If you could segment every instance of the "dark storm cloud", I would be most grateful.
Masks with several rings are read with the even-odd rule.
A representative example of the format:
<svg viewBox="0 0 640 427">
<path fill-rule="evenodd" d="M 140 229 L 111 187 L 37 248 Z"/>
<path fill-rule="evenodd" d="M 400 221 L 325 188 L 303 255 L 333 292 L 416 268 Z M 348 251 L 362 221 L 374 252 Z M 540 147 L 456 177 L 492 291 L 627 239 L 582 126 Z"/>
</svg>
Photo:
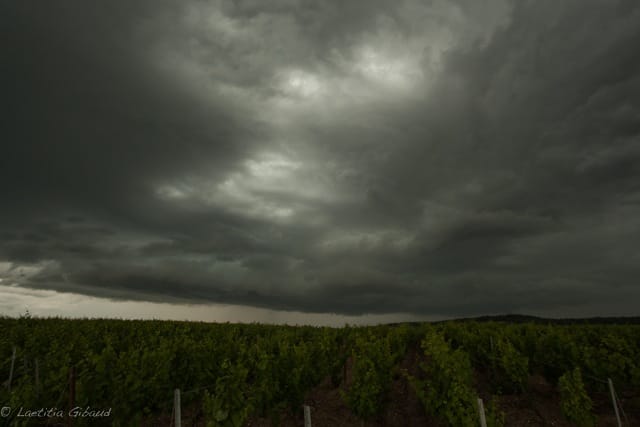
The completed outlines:
<svg viewBox="0 0 640 427">
<path fill-rule="evenodd" d="M 180 10 L 175 6 L 162 8 L 155 2 L 137 2 L 103 5 L 87 5 L 80 2 L 50 3 L 14 2 L 3 15 L 4 73 L 6 85 L 4 123 L 6 144 L 2 158 L 2 190 L 9 209 L 30 214 L 32 209 L 61 204 L 57 209 L 92 206 L 99 210 L 136 208 L 154 181 L 185 170 L 201 168 L 206 158 L 208 168 L 221 169 L 236 159 L 245 149 L 237 134 L 251 132 L 250 121 L 243 119 L 244 130 L 234 125 L 234 112 L 226 110 L 222 102 L 205 104 L 167 72 L 163 73 L 150 64 L 152 52 L 170 28 L 162 13 L 173 14 Z"/>
<path fill-rule="evenodd" d="M 640 296 L 636 278 L 640 276 L 640 77 L 640 7 L 634 2 L 505 2 L 496 0 L 480 6 L 476 1 L 330 2 L 274 1 L 166 2 L 110 2 L 106 4 L 7 2 L 1 9 L 4 95 L 2 122 L 0 256 L 5 279 L 27 286 L 119 299 L 179 302 L 219 302 L 307 312 L 444 314 L 460 315 L 516 311 L 555 313 L 609 314 L 615 303 L 626 313 Z"/>
</svg>

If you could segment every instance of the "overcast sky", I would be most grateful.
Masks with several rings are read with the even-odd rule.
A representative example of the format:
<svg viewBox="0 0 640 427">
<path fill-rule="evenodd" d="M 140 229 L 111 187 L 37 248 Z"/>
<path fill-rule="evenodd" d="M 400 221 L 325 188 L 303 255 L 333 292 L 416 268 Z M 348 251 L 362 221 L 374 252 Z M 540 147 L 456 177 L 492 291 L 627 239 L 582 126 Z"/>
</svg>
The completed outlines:
<svg viewBox="0 0 640 427">
<path fill-rule="evenodd" d="M 0 314 L 85 315 L 263 321 L 331 323 L 328 319 L 429 319 L 509 312 L 555 316 L 640 315 L 640 3 L 636 0 L 505 1 L 501 0 L 309 1 L 295 0 L 199 1 L 129 0 L 104 2 L 0 0 L 2 98 L 0 168 Z"/>
</svg>

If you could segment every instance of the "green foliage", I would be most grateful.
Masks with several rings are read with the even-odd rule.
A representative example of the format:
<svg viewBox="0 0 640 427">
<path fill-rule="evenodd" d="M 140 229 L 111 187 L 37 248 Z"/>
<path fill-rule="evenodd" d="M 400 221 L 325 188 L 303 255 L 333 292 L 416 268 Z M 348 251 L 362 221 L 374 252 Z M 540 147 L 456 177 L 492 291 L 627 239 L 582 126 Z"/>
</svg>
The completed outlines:
<svg viewBox="0 0 640 427">
<path fill-rule="evenodd" d="M 637 389 L 640 385 L 640 327 L 628 325 L 568 325 L 564 326 L 531 324 L 521 324 L 515 325 L 496 322 L 449 322 L 442 326 L 445 337 L 451 340 L 453 348 L 464 348 L 470 355 L 474 368 L 487 372 L 494 392 L 501 394 L 505 392 L 522 392 L 526 388 L 527 378 L 530 373 L 542 373 L 551 383 L 556 383 L 561 375 L 575 367 L 579 367 L 583 373 L 585 383 L 594 390 L 605 391 L 607 385 L 598 380 L 611 378 L 622 387 Z"/>
<path fill-rule="evenodd" d="M 575 338 L 575 336 L 571 336 L 565 328 L 558 326 L 547 326 L 542 329 L 539 337 L 536 343 L 536 351 L 533 353 L 534 363 L 545 375 L 550 381 L 555 383 L 563 373 L 570 370 L 574 367 L 580 365 L 581 353 L 579 344 Z"/>
<path fill-rule="evenodd" d="M 377 372 L 376 366 L 372 359 L 366 356 L 360 356 L 354 363 L 354 380 L 347 392 L 342 392 L 342 397 L 355 414 L 364 418 L 369 418 L 377 414 L 381 406 L 381 402 L 384 392 L 383 383 Z"/>
<path fill-rule="evenodd" d="M 591 412 L 592 408 L 592 402 L 587 393 L 582 379 L 580 368 L 576 368 L 571 371 L 569 371 L 560 377 L 558 382 L 558 386 L 561 398 L 560 404 L 562 412 L 567 419 L 572 422 L 581 427 L 590 427 L 595 425 L 595 419 Z"/>
<path fill-rule="evenodd" d="M 504 412 L 499 409 L 496 401 L 495 396 L 490 402 L 488 406 L 485 407 L 486 415 L 487 427 L 505 427 L 505 416 Z"/>
<path fill-rule="evenodd" d="M 225 402 L 214 389 L 227 387 L 230 399 L 239 393 L 246 397 L 248 411 L 239 410 L 243 419 L 252 411 L 262 415 L 272 415 L 286 406 L 299 407 L 306 392 L 329 374 L 344 356 L 347 347 L 339 348 L 345 333 L 341 329 L 258 325 L 239 325 L 152 321 L 87 320 L 41 319 L 24 316 L 18 319 L 0 318 L 0 326 L 4 332 L 0 337 L 0 378 L 8 378 L 12 348 L 17 347 L 17 357 L 11 393 L 4 387 L 0 388 L 0 404 L 29 407 L 57 407 L 67 410 L 69 367 L 76 366 L 76 404 L 96 408 L 112 408 L 112 416 L 103 422 L 92 420 L 99 425 L 126 425 L 137 420 L 149 421 L 158 414 L 170 410 L 174 388 L 182 389 L 182 406 L 204 405 L 209 409 L 226 405 L 231 409 L 235 408 L 233 400 Z M 40 394 L 35 397 L 34 360 L 39 360 Z M 230 413 L 228 423 L 239 416 Z M 205 400 L 205 389 L 211 392 Z"/>
<path fill-rule="evenodd" d="M 616 384 L 638 384 L 638 370 L 640 367 L 636 353 L 634 352 L 632 342 L 619 335 L 614 334 L 610 332 L 604 332 L 587 344 L 583 344 L 581 351 L 580 366 L 591 376 L 599 378 L 611 378 Z M 599 388 L 605 388 L 604 383 Z"/>
<path fill-rule="evenodd" d="M 357 337 L 352 351 L 353 371 L 353 380 L 347 392 L 342 392 L 342 397 L 355 414 L 363 418 L 370 418 L 381 413 L 384 406 L 384 401 L 391 384 L 396 364 L 406 351 L 406 330 L 401 327 L 390 330 L 377 329 L 380 335 L 376 336 L 375 332 L 369 328 L 366 334 Z"/>
<path fill-rule="evenodd" d="M 458 323 L 450 323 L 445 325 L 444 330 L 445 336 L 450 337 L 455 347 L 465 349 L 469 354 L 475 368 L 487 371 L 494 391 L 498 393 L 511 392 L 521 392 L 525 390 L 529 372 L 529 360 L 515 346 L 511 341 L 522 342 L 522 337 L 509 326 L 502 325 L 491 322 L 482 324 L 474 322 L 464 324 Z"/>
<path fill-rule="evenodd" d="M 250 401 L 247 386 L 247 378 L 249 370 L 239 365 L 233 365 L 229 360 L 225 360 L 222 364 L 221 369 L 221 374 L 216 382 L 213 394 L 205 393 L 203 399 L 203 409 L 206 419 L 207 427 L 239 427 L 243 426 L 248 417 L 252 413 L 253 407 Z"/>
<path fill-rule="evenodd" d="M 429 329 L 421 345 L 428 361 L 421 365 L 427 376 L 427 380 L 423 381 L 410 377 L 409 378 L 425 408 L 428 412 L 436 415 L 451 426 L 469 427 L 478 425 L 478 417 L 475 405 L 476 395 L 472 387 L 473 378 L 470 360 L 467 353 L 461 349 L 453 350 L 443 336 L 433 329 Z"/>
<path fill-rule="evenodd" d="M 524 356 L 519 352 L 515 348 L 508 339 L 504 337 L 500 337 L 495 344 L 495 357 L 497 361 L 499 376 L 502 380 L 502 384 L 507 390 L 523 392 L 526 386 L 529 373 L 528 366 L 528 358 Z"/>
<path fill-rule="evenodd" d="M 74 366 L 77 374 L 76 401 L 77 405 L 112 409 L 112 416 L 106 420 L 77 420 L 77 425 L 106 425 L 153 424 L 157 415 L 170 413 L 174 388 L 181 389 L 183 408 L 200 408 L 212 425 L 235 425 L 254 415 L 275 418 L 286 407 L 298 412 L 307 392 L 327 377 L 332 378 L 334 385 L 348 385 L 343 397 L 353 412 L 363 418 L 373 418 L 384 410 L 390 388 L 409 344 L 416 345 L 423 338 L 425 380 L 408 377 L 428 411 L 437 415 L 448 425 L 477 425 L 477 411 L 472 368 L 488 375 L 494 393 L 523 391 L 529 373 L 542 373 L 560 386 L 568 416 L 574 417 L 590 405 L 584 389 L 606 391 L 600 380 L 611 377 L 620 391 L 640 389 L 640 326 L 596 325 L 553 326 L 528 324 L 512 325 L 496 322 L 449 322 L 439 325 L 327 328 L 197 323 L 192 322 L 42 319 L 25 315 L 18 318 L 0 318 L 0 380 L 8 379 L 13 347 L 17 349 L 11 392 L 0 386 L 0 406 L 67 408 L 69 368 Z M 494 402 L 486 406 L 487 423 L 494 426 L 504 425 L 503 415 Z M 38 420 L 6 420 L 14 425 L 39 425 Z M 35 363 L 38 359 L 40 390 L 35 388 Z M 348 359 L 352 370 L 347 384 L 344 367 Z M 575 367 L 580 371 L 580 382 L 573 379 Z"/>
</svg>

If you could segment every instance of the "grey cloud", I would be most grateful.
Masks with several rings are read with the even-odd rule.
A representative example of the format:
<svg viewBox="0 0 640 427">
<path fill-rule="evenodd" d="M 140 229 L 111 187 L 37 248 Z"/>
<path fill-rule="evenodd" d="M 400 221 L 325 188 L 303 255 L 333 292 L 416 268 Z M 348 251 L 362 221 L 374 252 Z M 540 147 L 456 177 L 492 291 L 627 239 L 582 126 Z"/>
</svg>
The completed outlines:
<svg viewBox="0 0 640 427">
<path fill-rule="evenodd" d="M 20 2 L 0 7 L 5 61 L 0 72 L 9 83 L 2 119 L 0 259 L 27 271 L 23 278 L 11 274 L 22 286 L 75 292 L 115 299 L 205 303 L 214 302 L 310 312 L 462 315 L 517 311 L 597 314 L 619 303 L 623 313 L 638 296 L 640 160 L 640 63 L 635 48 L 640 40 L 640 7 L 634 2 L 571 1 L 558 4 L 535 2 L 406 2 L 221 1 L 217 2 L 113 2 L 100 6 L 71 1 L 61 5 Z"/>
<path fill-rule="evenodd" d="M 41 203 L 46 206 L 58 203 L 71 210 L 78 202 L 83 210 L 90 204 L 97 209 L 135 209 L 155 182 L 189 168 L 197 170 L 206 158 L 208 170 L 219 169 L 234 161 L 243 150 L 243 144 L 233 133 L 246 135 L 250 128 L 233 126 L 233 113 L 220 104 L 206 104 L 175 82 L 175 76 L 167 75 L 151 65 L 148 51 L 154 49 L 154 37 L 162 37 L 166 22 L 153 15 L 159 5 L 155 3 L 114 4 L 101 6 L 66 3 L 62 5 L 22 2 L 9 7 L 15 9 L 6 15 L 4 44 L 8 44 L 5 72 L 11 84 L 8 95 L 10 109 L 5 114 L 5 136 L 9 143 L 2 157 L 2 192 L 10 201 L 7 205 L 23 212 Z"/>
</svg>

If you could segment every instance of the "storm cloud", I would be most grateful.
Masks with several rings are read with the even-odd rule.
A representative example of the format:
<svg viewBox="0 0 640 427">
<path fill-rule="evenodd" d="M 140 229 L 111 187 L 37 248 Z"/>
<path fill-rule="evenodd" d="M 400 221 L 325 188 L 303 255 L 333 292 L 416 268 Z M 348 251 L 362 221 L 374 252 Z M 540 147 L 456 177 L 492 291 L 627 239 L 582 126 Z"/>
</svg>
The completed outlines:
<svg viewBox="0 0 640 427">
<path fill-rule="evenodd" d="M 306 313 L 371 314 L 404 313 L 411 316 L 458 316 L 505 312 L 540 313 L 558 316 L 638 314 L 640 256 L 640 4 L 634 0 L 540 2 L 495 0 L 419 1 L 114 1 L 97 4 L 68 0 L 62 2 L 8 1 L 0 4 L 2 98 L 0 168 L 0 285 L 7 289 L 67 292 L 122 301 L 181 304 L 230 304 Z"/>
</svg>

